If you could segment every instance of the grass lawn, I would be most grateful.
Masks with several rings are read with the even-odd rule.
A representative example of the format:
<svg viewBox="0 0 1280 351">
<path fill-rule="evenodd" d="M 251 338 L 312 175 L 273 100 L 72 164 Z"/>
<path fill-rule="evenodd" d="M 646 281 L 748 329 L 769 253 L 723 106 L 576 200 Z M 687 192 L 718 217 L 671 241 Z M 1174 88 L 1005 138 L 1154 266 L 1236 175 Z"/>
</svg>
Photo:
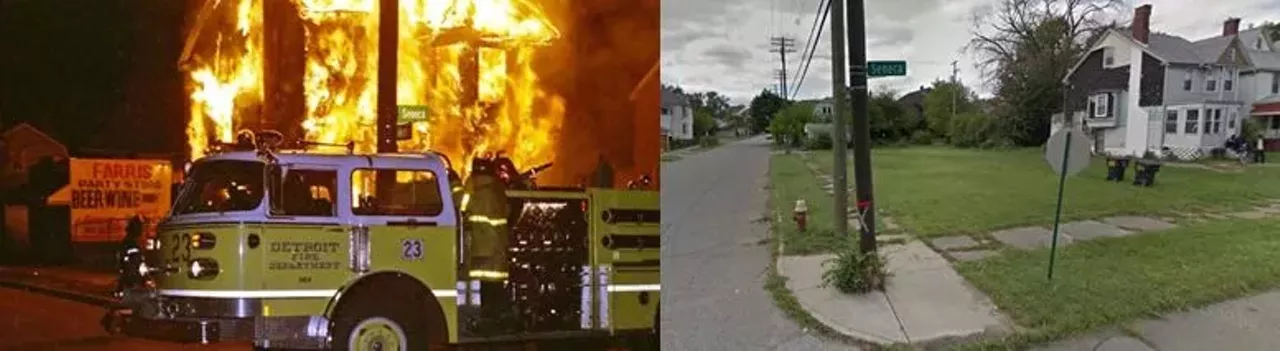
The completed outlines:
<svg viewBox="0 0 1280 351">
<path fill-rule="evenodd" d="M 853 241 L 836 238 L 833 228 L 833 197 L 825 192 L 819 179 L 805 164 L 803 156 L 798 153 L 774 155 L 771 160 L 770 171 L 772 198 L 771 203 L 775 217 L 775 238 L 781 242 L 783 254 L 790 255 L 829 252 Z M 792 216 L 797 199 L 806 199 L 808 228 L 806 232 L 799 232 Z"/>
<path fill-rule="evenodd" d="M 1046 281 L 1048 249 L 1030 251 L 1006 250 L 1002 255 L 986 260 L 961 263 L 956 267 L 971 283 L 988 294 L 1001 310 L 1008 314 L 1021 326 L 1031 328 L 1032 339 L 1049 340 L 1106 326 L 1252 294 L 1280 285 L 1280 261 L 1275 258 L 1280 249 L 1280 220 L 1225 220 L 1181 227 L 1164 232 L 1082 242 L 1060 249 L 1053 283 Z"/>
<path fill-rule="evenodd" d="M 1046 164 L 1041 149 L 993 150 L 975 150 L 938 147 L 909 147 L 905 148 L 880 148 L 873 151 L 874 180 L 877 205 L 908 232 L 925 237 L 961 234 L 977 234 L 1020 225 L 1046 225 L 1052 223 L 1056 198 L 1057 177 Z M 1280 168 L 1252 167 L 1238 174 L 1199 169 L 1162 167 L 1153 188 L 1145 188 L 1105 181 L 1105 165 L 1101 159 L 1095 159 L 1091 167 L 1067 181 L 1063 215 L 1064 220 L 1092 218 L 1123 214 L 1158 214 L 1188 210 L 1241 207 L 1249 200 L 1280 197 Z M 814 153 L 818 159 L 831 160 L 830 151 Z M 1131 168 L 1125 178 L 1131 182 L 1133 173 Z M 819 163 L 829 169 L 830 161 Z"/>
</svg>

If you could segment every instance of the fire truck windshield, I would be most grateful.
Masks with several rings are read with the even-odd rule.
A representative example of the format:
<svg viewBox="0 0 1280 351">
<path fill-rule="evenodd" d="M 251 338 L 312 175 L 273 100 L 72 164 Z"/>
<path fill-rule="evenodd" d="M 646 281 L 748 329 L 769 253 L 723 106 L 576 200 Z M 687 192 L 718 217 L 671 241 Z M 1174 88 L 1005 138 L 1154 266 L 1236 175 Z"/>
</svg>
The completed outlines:
<svg viewBox="0 0 1280 351">
<path fill-rule="evenodd" d="M 257 208 L 263 200 L 263 177 L 264 163 L 251 161 L 218 160 L 198 163 L 194 165 L 173 210 L 173 215 L 219 212 L 248 211 Z"/>
</svg>

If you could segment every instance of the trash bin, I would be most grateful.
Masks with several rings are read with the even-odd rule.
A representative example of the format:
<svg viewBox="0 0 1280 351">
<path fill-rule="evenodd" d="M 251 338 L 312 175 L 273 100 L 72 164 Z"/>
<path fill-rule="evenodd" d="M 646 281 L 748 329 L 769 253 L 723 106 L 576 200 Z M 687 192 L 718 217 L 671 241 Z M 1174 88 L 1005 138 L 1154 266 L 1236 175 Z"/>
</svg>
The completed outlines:
<svg viewBox="0 0 1280 351">
<path fill-rule="evenodd" d="M 1128 167 L 1130 162 L 1129 158 L 1108 157 L 1107 160 L 1108 172 L 1106 180 L 1120 182 L 1124 180 L 1125 171 Z"/>
<path fill-rule="evenodd" d="M 1159 170 L 1161 165 L 1158 161 L 1150 160 L 1139 160 L 1135 166 L 1135 174 L 1134 185 L 1140 185 L 1146 187 L 1154 185 L 1156 175 Z"/>
</svg>

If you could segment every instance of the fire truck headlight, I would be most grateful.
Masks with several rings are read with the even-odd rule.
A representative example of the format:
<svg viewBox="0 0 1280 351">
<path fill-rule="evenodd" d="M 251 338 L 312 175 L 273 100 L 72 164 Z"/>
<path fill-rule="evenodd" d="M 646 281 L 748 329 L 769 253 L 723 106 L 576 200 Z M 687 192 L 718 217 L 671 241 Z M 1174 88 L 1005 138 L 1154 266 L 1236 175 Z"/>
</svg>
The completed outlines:
<svg viewBox="0 0 1280 351">
<path fill-rule="evenodd" d="M 138 271 L 140 275 L 145 276 L 149 273 L 150 269 L 146 263 L 144 262 L 143 262 L 139 264 Z"/>
<path fill-rule="evenodd" d="M 188 271 L 188 275 L 194 279 L 211 279 L 217 276 L 220 271 L 217 262 L 211 259 L 202 258 L 191 261 Z"/>
<path fill-rule="evenodd" d="M 147 238 L 145 242 L 145 249 L 148 251 L 153 251 L 159 249 L 158 245 L 158 241 L 154 238 Z"/>
<path fill-rule="evenodd" d="M 192 233 L 190 236 L 190 247 L 193 249 L 199 249 L 203 250 L 208 249 L 212 249 L 216 243 L 216 237 L 211 233 L 203 232 L 205 233 Z"/>
</svg>

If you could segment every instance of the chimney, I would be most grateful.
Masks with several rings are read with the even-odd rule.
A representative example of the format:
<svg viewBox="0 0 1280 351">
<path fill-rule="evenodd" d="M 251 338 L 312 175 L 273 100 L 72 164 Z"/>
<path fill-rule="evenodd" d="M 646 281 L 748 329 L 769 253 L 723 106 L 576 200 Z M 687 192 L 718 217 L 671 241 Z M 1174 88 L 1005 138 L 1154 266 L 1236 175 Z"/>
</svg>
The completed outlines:
<svg viewBox="0 0 1280 351">
<path fill-rule="evenodd" d="M 1238 34 L 1240 18 L 1236 18 L 1228 18 L 1223 24 L 1222 35 L 1225 36 L 1235 35 Z"/>
<path fill-rule="evenodd" d="M 1146 45 L 1149 41 L 1150 28 L 1149 28 L 1152 5 L 1146 4 L 1135 8 L 1132 26 L 1132 34 L 1134 39 Z"/>
</svg>

